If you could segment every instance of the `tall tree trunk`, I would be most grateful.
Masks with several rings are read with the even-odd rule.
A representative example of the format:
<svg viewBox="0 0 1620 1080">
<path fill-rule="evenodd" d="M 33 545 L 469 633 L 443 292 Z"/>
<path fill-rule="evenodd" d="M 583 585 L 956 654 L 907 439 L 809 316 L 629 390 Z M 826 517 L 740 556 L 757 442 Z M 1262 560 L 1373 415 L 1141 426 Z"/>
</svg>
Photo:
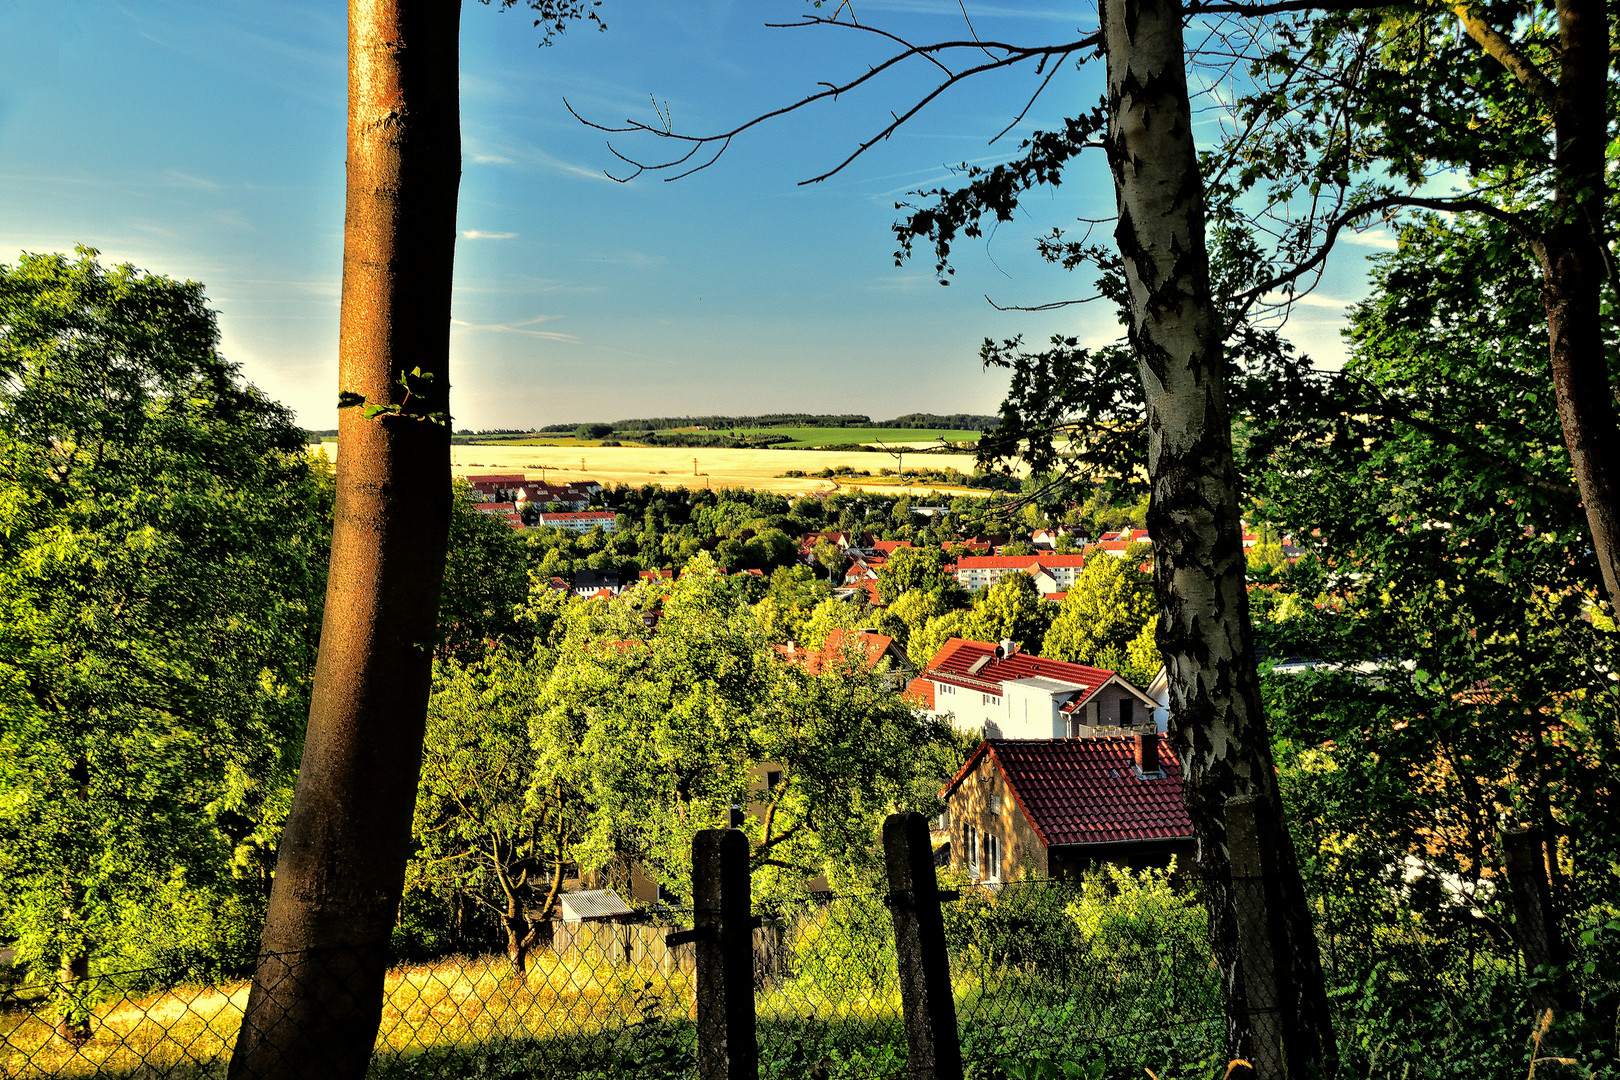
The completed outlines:
<svg viewBox="0 0 1620 1080">
<path fill-rule="evenodd" d="M 1601 295 L 1607 269 L 1604 222 L 1609 28 L 1604 0 L 1559 0 L 1560 70 L 1553 105 L 1555 132 L 1555 222 L 1536 247 L 1543 270 L 1543 299 L 1548 325 L 1551 369 L 1560 421 L 1593 543 L 1594 553 L 1611 606 L 1620 605 L 1620 425 L 1604 347 Z"/>
<path fill-rule="evenodd" d="M 231 1066 L 232 1078 L 361 1077 L 367 1066 L 379 1023 L 390 932 L 401 895 L 418 774 L 450 512 L 448 425 L 412 414 L 448 412 L 447 356 L 460 156 L 458 85 L 459 0 L 350 0 L 348 148 L 339 386 L 375 405 L 403 405 L 407 414 L 365 417 L 357 407 L 341 412 L 335 518 L 329 583 L 306 742 L 292 807 L 281 842 L 258 966 Z M 401 374 L 417 367 L 434 377 L 402 389 Z"/>
<path fill-rule="evenodd" d="M 1185 800 L 1198 838 L 1198 865 L 1211 920 L 1211 943 L 1222 974 L 1231 1054 L 1246 1057 L 1250 1044 L 1225 825 L 1226 799 L 1236 795 L 1263 795 L 1280 811 L 1266 719 L 1261 705 L 1248 610 L 1238 491 L 1225 393 L 1221 329 L 1209 282 L 1202 185 L 1192 135 L 1178 0 L 1106 0 L 1102 12 L 1110 118 L 1107 143 L 1119 214 L 1115 232 L 1129 287 L 1130 338 L 1139 362 L 1148 411 L 1151 500 L 1147 522 L 1154 543 L 1156 588 L 1159 601 L 1158 642 L 1169 672 L 1171 731 L 1185 767 Z M 1335 1047 L 1318 951 L 1291 841 L 1279 828 L 1265 861 L 1276 869 L 1274 927 L 1284 1000 L 1276 1002 L 1286 1034 L 1283 1060 L 1291 1073 L 1329 1062 Z"/>
</svg>

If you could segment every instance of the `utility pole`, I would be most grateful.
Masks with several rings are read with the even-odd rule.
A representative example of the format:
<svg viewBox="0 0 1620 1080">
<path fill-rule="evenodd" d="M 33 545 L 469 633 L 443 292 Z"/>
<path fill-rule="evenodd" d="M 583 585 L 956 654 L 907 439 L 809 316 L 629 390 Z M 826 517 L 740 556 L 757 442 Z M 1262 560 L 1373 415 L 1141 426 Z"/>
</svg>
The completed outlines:
<svg viewBox="0 0 1620 1080">
<path fill-rule="evenodd" d="M 699 475 L 698 470 L 698 458 L 694 456 L 693 461 L 693 475 L 695 476 Z"/>
</svg>

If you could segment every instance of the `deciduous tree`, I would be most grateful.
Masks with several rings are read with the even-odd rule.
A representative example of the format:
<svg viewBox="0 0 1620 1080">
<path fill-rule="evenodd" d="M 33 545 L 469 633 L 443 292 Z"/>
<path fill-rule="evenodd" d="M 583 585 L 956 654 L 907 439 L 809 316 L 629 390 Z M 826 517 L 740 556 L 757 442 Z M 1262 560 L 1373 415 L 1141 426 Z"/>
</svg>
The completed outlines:
<svg viewBox="0 0 1620 1080">
<path fill-rule="evenodd" d="M 154 946 L 132 927 L 185 896 L 201 925 L 130 961 L 183 961 L 205 972 L 232 961 L 233 922 L 262 905 L 262 857 L 280 823 L 307 695 L 325 571 L 329 489 L 289 412 L 247 385 L 217 350 L 218 328 L 199 285 L 98 263 L 95 252 L 81 248 L 77 259 L 26 254 L 16 267 L 0 266 L 0 866 L 0 918 L 27 966 L 61 969 L 67 985 L 86 976 L 91 961 Z M 66 1036 L 87 1037 L 87 1016 L 70 985 Z"/>
<path fill-rule="evenodd" d="M 379 1021 L 389 936 L 403 889 L 450 516 L 448 338 L 460 167 L 459 92 L 459 0 L 349 0 L 347 167 L 338 383 L 340 414 L 336 509 L 325 620 L 298 786 L 282 838 L 259 962 L 230 1068 L 233 1078 L 358 1077 L 365 1071 Z M 590 9 L 576 0 L 531 0 L 540 24 L 549 32 Z"/>
</svg>

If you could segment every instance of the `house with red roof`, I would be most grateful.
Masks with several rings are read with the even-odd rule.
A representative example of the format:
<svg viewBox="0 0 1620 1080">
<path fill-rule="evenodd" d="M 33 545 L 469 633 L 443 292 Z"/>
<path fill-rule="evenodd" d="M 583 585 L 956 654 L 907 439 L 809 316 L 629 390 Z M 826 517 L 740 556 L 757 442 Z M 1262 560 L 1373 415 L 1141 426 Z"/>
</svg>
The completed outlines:
<svg viewBox="0 0 1620 1080">
<path fill-rule="evenodd" d="M 847 632 L 842 629 L 835 629 L 829 632 L 822 649 L 800 648 L 795 641 L 773 647 L 784 661 L 799 665 L 812 674 L 821 673 L 824 664 L 847 657 L 863 662 L 868 669 L 876 672 L 886 660 L 896 688 L 903 686 L 910 675 L 910 665 L 904 650 L 889 636 L 870 629 Z"/>
<path fill-rule="evenodd" d="M 475 510 L 501 519 L 516 529 L 521 530 L 525 527 L 517 508 L 512 503 L 480 502 L 473 502 L 473 506 Z"/>
<path fill-rule="evenodd" d="M 1084 531 L 1080 526 L 1058 525 L 1049 528 L 1036 528 L 1031 535 L 1031 545 L 1043 551 L 1054 551 L 1060 540 L 1066 536 L 1079 545 L 1083 546 L 1086 540 Z"/>
<path fill-rule="evenodd" d="M 990 739 L 982 743 L 939 795 L 945 803 L 950 835 L 950 867 L 981 881 L 993 883 L 1020 877 L 1072 877 L 1101 862 L 1138 868 L 1166 866 L 1173 856 L 1189 861 L 1197 853 L 1191 822 L 1182 802 L 1182 769 L 1168 737 L 1146 731 L 1137 735 L 1087 739 L 1015 740 Z"/>
<path fill-rule="evenodd" d="M 914 698 L 931 703 L 928 710 L 936 716 L 949 716 L 957 729 L 989 739 L 1043 739 L 1098 736 L 1158 729 L 1154 721 L 1154 700 L 1111 670 L 1029 655 L 1011 641 L 993 643 L 951 637 L 907 689 Z"/>
<path fill-rule="evenodd" d="M 977 556 L 963 555 L 957 562 L 956 577 L 958 582 L 969 591 L 994 586 L 1008 574 L 1022 572 L 1037 575 L 1043 574 L 1052 587 L 1042 591 L 1062 591 L 1072 587 L 1084 566 L 1085 555 L 1045 553 L 1020 556 Z M 1042 578 L 1037 576 L 1038 588 L 1042 583 Z"/>
</svg>

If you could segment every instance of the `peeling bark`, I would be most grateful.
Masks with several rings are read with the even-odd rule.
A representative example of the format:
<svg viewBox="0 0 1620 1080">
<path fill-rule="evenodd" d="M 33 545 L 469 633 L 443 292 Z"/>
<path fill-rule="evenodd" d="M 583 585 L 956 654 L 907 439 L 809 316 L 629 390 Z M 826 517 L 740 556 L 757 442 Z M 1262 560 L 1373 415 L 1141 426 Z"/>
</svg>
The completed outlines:
<svg viewBox="0 0 1620 1080">
<path fill-rule="evenodd" d="M 336 505 L 330 577 L 309 722 L 295 796 L 280 846 L 260 958 L 229 1075 L 264 1080 L 315 1076 L 360 1078 L 367 1068 L 380 1017 L 390 934 L 403 886 L 431 675 L 430 664 L 450 516 L 448 425 L 406 415 L 365 418 L 357 407 L 341 411 Z M 414 413 L 448 412 L 447 356 L 460 158 L 458 79 L 459 0 L 350 0 L 348 149 L 339 387 L 381 406 L 410 403 Z M 436 377 L 407 391 L 397 381 L 415 366 Z"/>
<path fill-rule="evenodd" d="M 1251 1041 L 1235 919 L 1224 813 L 1228 797 L 1257 794 L 1277 803 L 1276 778 L 1260 696 L 1248 611 L 1238 489 L 1225 391 L 1220 322 L 1213 302 L 1205 243 L 1203 190 L 1192 136 L 1179 3 L 1174 0 L 1106 0 L 1102 11 L 1110 116 L 1106 143 L 1119 212 L 1116 235 L 1129 289 L 1130 339 L 1137 356 L 1147 404 L 1151 500 L 1147 523 L 1153 539 L 1159 612 L 1158 642 L 1169 672 L 1171 731 L 1185 768 L 1184 795 L 1199 843 L 1198 868 L 1211 918 L 1211 944 L 1222 974 L 1231 1057 L 1249 1057 Z M 1295 1073 L 1331 1063 L 1334 1043 L 1318 951 L 1291 841 L 1280 829 L 1273 855 L 1276 934 L 1286 1070 Z"/>
</svg>

